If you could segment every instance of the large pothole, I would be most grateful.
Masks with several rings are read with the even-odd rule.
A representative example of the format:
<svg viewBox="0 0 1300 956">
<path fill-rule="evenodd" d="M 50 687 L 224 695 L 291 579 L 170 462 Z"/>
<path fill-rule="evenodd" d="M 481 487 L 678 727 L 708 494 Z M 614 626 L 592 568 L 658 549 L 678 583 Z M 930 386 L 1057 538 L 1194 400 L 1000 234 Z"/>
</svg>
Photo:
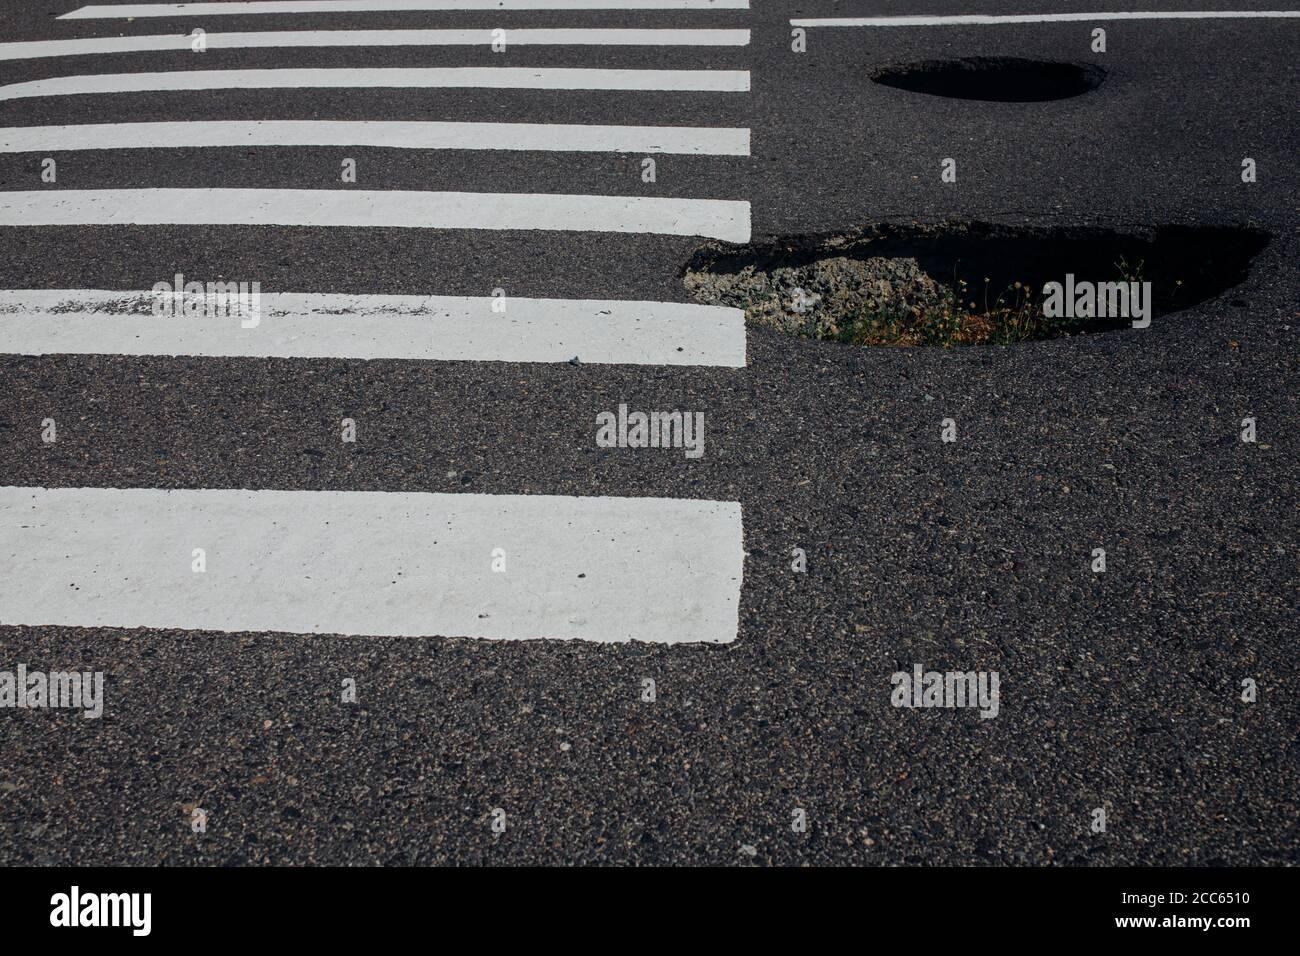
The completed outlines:
<svg viewBox="0 0 1300 956">
<path fill-rule="evenodd" d="M 713 243 L 701 248 L 684 271 L 684 283 L 697 302 L 743 308 L 747 321 L 803 337 L 835 340 L 863 346 L 1001 344 L 1115 330 L 1145 323 L 1217 296 L 1245 279 L 1252 259 L 1267 245 L 1269 234 L 1252 228 L 1171 226 L 1128 232 L 1085 227 L 1064 229 L 1007 228 L 980 222 L 937 226 L 875 226 L 850 235 L 766 240 L 745 246 Z"/>
<path fill-rule="evenodd" d="M 872 74 L 870 79 L 879 84 L 903 90 L 937 96 L 970 100 L 1008 102 L 1039 102 L 1066 99 L 1094 90 L 1104 81 L 1106 74 L 1102 68 L 1090 64 L 1044 61 L 1005 57 L 972 57 L 952 60 L 932 60 L 884 68 Z"/>
</svg>

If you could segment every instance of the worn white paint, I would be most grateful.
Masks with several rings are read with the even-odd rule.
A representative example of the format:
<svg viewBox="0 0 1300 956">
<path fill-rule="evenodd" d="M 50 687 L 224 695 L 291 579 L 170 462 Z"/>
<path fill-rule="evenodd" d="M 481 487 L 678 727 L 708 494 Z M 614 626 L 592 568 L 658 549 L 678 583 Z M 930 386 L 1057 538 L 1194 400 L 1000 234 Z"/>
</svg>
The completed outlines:
<svg viewBox="0 0 1300 956">
<path fill-rule="evenodd" d="M 207 51 L 252 48 L 433 46 L 464 45 L 490 46 L 494 41 L 494 29 L 411 29 L 407 30 L 346 30 L 209 33 L 203 38 Z M 503 30 L 507 46 L 565 45 L 582 46 L 744 46 L 750 42 L 749 30 L 715 29 L 524 28 Z M 101 55 L 146 52 L 190 52 L 195 38 L 187 34 L 23 41 L 0 43 L 0 61 L 87 55 Z"/>
<path fill-rule="evenodd" d="M 68 290 L 0 290 L 0 354 L 93 354 L 552 362 L 578 361 L 599 364 L 745 366 L 744 313 L 736 309 L 687 304 L 644 301 L 505 298 L 503 311 L 493 311 L 493 298 L 483 297 L 301 293 L 260 293 L 253 308 L 229 308 L 240 303 L 212 294 L 190 298 L 142 291 Z M 198 307 L 186 316 L 182 307 L 187 301 Z"/>
<path fill-rule="evenodd" d="M 747 92 L 749 88 L 749 71 L 490 67 L 451 67 L 443 68 L 337 68 L 197 70 L 55 77 L 0 86 L 0 100 L 74 95 L 248 89 L 376 89 L 478 88 L 568 90 Z"/>
<path fill-rule="evenodd" d="M 1071 22 L 1161 20 L 1300 19 L 1300 10 L 1248 11 L 1206 11 L 1114 11 L 1026 14 L 907 15 L 868 17 L 815 17 L 790 19 L 790 25 L 798 27 L 901 27 L 967 25 L 994 25 Z"/>
<path fill-rule="evenodd" d="M 200 189 L 147 188 L 82 190 L 0 191 L 0 226 L 101 225 L 265 225 L 581 231 L 703 236 L 734 242 L 747 242 L 750 237 L 750 204 L 745 201 L 552 194 L 284 189 Z"/>
<path fill-rule="evenodd" d="M 749 10 L 749 0 L 246 0 L 246 2 L 195 2 L 89 5 L 61 15 L 58 19 L 79 19 L 220 16 L 373 12 L 507 11 L 653 10 Z"/>
<path fill-rule="evenodd" d="M 749 156 L 750 130 L 743 128 L 605 126 L 599 125 L 467 122 L 279 120 L 271 121 L 197 121 L 143 122 L 0 128 L 0 152 L 69 151 L 145 148 L 320 146 L 365 146 L 413 149 L 515 150 L 684 154 Z"/>
<path fill-rule="evenodd" d="M 566 638 L 595 641 L 728 642 L 736 639 L 743 556 L 741 508 L 736 503 L 677 499 L 332 491 L 194 490 L 0 487 L 0 624 L 391 636 L 452 636 L 501 639 Z M 493 549 L 503 549 L 505 572 L 493 572 Z M 193 549 L 203 549 L 206 571 L 195 574 Z M 338 439 L 322 433 L 319 445 Z"/>
</svg>

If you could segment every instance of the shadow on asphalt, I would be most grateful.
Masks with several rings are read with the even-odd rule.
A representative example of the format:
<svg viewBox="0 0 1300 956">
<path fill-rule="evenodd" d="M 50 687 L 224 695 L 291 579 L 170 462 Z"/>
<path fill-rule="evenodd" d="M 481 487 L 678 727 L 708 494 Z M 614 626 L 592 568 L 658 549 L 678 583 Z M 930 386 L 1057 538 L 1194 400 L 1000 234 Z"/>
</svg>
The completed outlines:
<svg viewBox="0 0 1300 956">
<path fill-rule="evenodd" d="M 1071 98 L 1097 89 L 1106 78 L 1106 70 L 1091 64 L 1044 61 L 1006 57 L 972 57 L 952 60 L 931 60 L 883 68 L 870 75 L 873 82 L 896 89 L 942 97 L 981 101 L 1010 102 L 1042 102 Z"/>
</svg>

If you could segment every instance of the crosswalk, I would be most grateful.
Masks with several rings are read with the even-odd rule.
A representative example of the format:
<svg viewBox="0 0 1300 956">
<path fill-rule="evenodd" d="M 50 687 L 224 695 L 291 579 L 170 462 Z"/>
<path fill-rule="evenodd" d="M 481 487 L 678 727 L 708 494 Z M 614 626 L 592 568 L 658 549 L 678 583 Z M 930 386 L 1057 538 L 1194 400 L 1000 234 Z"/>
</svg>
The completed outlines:
<svg viewBox="0 0 1300 956">
<path fill-rule="evenodd" d="M 143 18 L 181 15 L 190 16 L 375 12 L 513 11 L 672 10 L 747 10 L 750 0 L 242 0 L 220 2 L 189 2 L 89 5 L 61 15 L 61 19 Z"/>
<path fill-rule="evenodd" d="M 644 197 L 511 193 L 434 192 L 398 190 L 210 189 L 149 188 L 45 191 L 8 191 L 0 201 L 0 226 L 103 225 L 122 224 L 145 225 L 260 225 L 464 229 L 589 231 L 697 236 L 744 243 L 749 237 L 748 204 L 738 201 Z"/>
<path fill-rule="evenodd" d="M 734 503 L 636 498 L 310 491 L 1 488 L 0 513 L 6 526 L 5 574 L 0 575 L 0 603 L 8 623 L 400 636 L 440 634 L 497 639 L 551 638 L 669 643 L 726 639 L 735 629 L 741 562 L 739 505 Z"/>
<path fill-rule="evenodd" d="M 260 489 L 0 487 L 0 625 L 132 627 L 354 635 L 725 643 L 736 639 L 744 556 L 740 504 L 692 499 Z M 653 52 L 666 47 L 744 47 L 749 30 L 689 23 L 693 11 L 746 11 L 746 0 L 287 0 L 250 2 L 89 5 L 66 11 L 56 21 L 220 16 L 222 29 L 202 35 L 206 51 L 264 49 L 285 59 L 272 69 L 195 68 L 166 60 L 193 49 L 192 33 L 126 34 L 135 25 L 115 22 L 112 36 L 0 42 L 0 57 L 35 74 L 0 86 L 0 101 L 60 102 L 133 93 L 194 95 L 196 119 L 22 126 L 0 129 L 0 153 L 361 146 L 400 149 L 746 157 L 751 131 L 738 125 L 620 125 L 621 116 L 581 114 L 582 122 L 469 122 L 449 119 L 330 119 L 330 104 L 356 90 L 495 90 L 502 96 L 681 92 L 735 101 L 751 88 L 748 70 L 663 68 Z M 225 308 L 224 293 L 119 289 L 44 288 L 0 290 L 0 353 L 33 356 L 81 355 L 555 363 L 743 368 L 746 334 L 740 310 L 640 299 L 530 297 L 524 288 L 466 296 L 426 287 L 395 294 L 288 289 L 259 292 L 254 322 Z M 750 237 L 750 204 L 733 198 L 555 192 L 444 190 L 361 188 L 170 188 L 153 185 L 145 166 L 127 188 L 79 188 L 73 183 L 0 191 L 0 227 L 321 227 L 354 229 L 463 230 L 686 237 L 745 243 Z M 398 47 L 481 48 L 487 64 L 503 32 L 508 45 L 579 49 L 629 48 L 635 66 L 521 66 L 308 67 L 293 63 L 295 49 Z M 485 12 L 542 11 L 558 22 L 524 28 L 352 29 L 370 12 Z M 278 90 L 320 91 L 311 116 L 292 119 L 203 119 L 201 106 L 226 90 L 273 98 Z M 566 12 L 660 10 L 675 18 L 661 27 L 576 27 L 560 22 Z M 350 15 L 332 29 L 237 31 L 238 18 L 274 14 Z M 95 57 L 124 55 L 157 70 L 95 70 Z M 44 62 L 77 57 L 74 75 L 42 76 Z"/>
<path fill-rule="evenodd" d="M 0 290 L 0 341 L 7 352 L 30 355 L 61 354 L 174 355 L 219 357 L 392 359 L 458 361 L 549 362 L 579 361 L 590 364 L 742 367 L 746 361 L 742 311 L 691 304 L 618 300 L 513 299 L 505 312 L 495 311 L 493 297 L 261 293 L 257 319 L 234 320 L 221 293 L 204 293 L 192 316 L 179 321 L 173 317 L 190 299 L 183 293 L 167 292 L 163 309 L 153 291 L 59 290 Z"/>
<path fill-rule="evenodd" d="M 363 146 L 425 150 L 448 149 L 542 151 L 737 156 L 749 156 L 749 129 L 705 127 L 649 127 L 605 125 L 414 121 L 193 121 L 183 122 L 144 122 L 0 128 L 0 152 L 18 152 L 258 146 Z"/>
<path fill-rule="evenodd" d="M 428 46 L 489 46 L 494 42 L 512 46 L 744 46 L 750 42 L 749 30 L 714 29 L 524 28 L 506 30 L 481 28 L 468 29 L 335 30 L 204 33 L 199 40 L 209 50 L 270 48 Z M 192 52 L 197 41 L 194 34 L 172 35 L 109 37 L 0 43 L 0 61 L 141 52 Z"/>
<path fill-rule="evenodd" d="M 428 89 L 445 88 L 707 92 L 748 92 L 748 74 L 741 71 L 689 70 L 601 69 L 482 67 L 452 67 L 448 68 L 393 68 L 205 70 L 72 76 L 30 81 L 0 87 L 0 100 L 73 95 L 181 91 L 304 89 Z"/>
</svg>

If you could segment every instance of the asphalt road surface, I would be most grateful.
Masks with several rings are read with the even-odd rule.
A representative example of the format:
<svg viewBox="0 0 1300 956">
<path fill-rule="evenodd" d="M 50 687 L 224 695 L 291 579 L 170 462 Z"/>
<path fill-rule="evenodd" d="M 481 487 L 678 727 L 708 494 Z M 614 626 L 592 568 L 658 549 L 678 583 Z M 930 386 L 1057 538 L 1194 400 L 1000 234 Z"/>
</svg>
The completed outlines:
<svg viewBox="0 0 1300 956">
<path fill-rule="evenodd" d="M 103 715 L 17 706 L 0 711 L 0 863 L 1252 864 L 1297 863 L 1297 385 L 1300 19 L 1214 18 L 807 27 L 807 52 L 793 52 L 790 18 L 1063 12 L 1032 0 L 756 2 L 753 9 L 376 11 L 60 19 L 77 0 L 45 0 L 0 11 L 0 43 L 207 32 L 213 47 L 0 58 L 0 290 L 141 290 L 174 277 L 260 281 L 262 292 L 475 298 L 460 335 L 481 336 L 490 297 L 685 304 L 682 270 L 710 234 L 733 241 L 843 234 L 874 224 L 986 222 L 1008 227 L 1252 226 L 1272 235 L 1241 285 L 1147 328 L 1006 347 L 858 349 L 747 328 L 741 365 L 723 313 L 718 357 L 681 365 L 651 316 L 613 314 L 623 333 L 549 343 L 535 361 L 518 358 L 545 329 L 474 340 L 463 355 L 362 358 L 307 330 L 296 354 L 149 351 L 138 336 L 95 347 L 78 333 L 48 355 L 17 340 L 59 318 L 9 309 L 0 348 L 0 670 L 104 672 Z M 17 147 L 12 127 L 271 120 L 690 127 L 749 149 L 649 152 L 640 144 L 567 151 L 563 132 L 533 131 L 529 148 L 397 148 L 379 145 L 165 145 L 100 149 Z M 978 55 L 1096 63 L 1108 76 L 1093 93 L 1044 103 L 977 102 L 890 89 L 868 79 L 881 66 Z M 42 79 L 190 71 L 432 69 L 520 68 L 511 86 L 327 87 L 103 90 L 8 89 Z M 216 34 L 255 31 L 497 29 L 507 45 L 221 47 Z M 704 450 L 599 447 L 596 416 L 620 408 L 704 413 Z M 998 711 L 893 707 L 891 675 L 916 668 L 999 675 Z M 261 224 L 234 224 L 235 193 L 153 193 L 93 215 L 94 190 L 320 190 Z M 512 30 L 723 30 L 702 45 L 515 44 Z M 303 224 L 379 208 L 369 191 L 499 194 L 456 209 L 408 196 L 383 208 L 429 226 Z M 1073 0 L 1067 10 L 1278 10 L 1260 0 Z M 194 572 L 186 529 L 203 520 L 208 578 Z M 538 88 L 570 82 L 668 85 L 669 89 Z M 316 318 L 347 338 L 328 298 Z M 957 182 L 940 182 L 942 159 L 957 159 Z M 545 197 L 524 210 L 506 193 Z"/>
</svg>

